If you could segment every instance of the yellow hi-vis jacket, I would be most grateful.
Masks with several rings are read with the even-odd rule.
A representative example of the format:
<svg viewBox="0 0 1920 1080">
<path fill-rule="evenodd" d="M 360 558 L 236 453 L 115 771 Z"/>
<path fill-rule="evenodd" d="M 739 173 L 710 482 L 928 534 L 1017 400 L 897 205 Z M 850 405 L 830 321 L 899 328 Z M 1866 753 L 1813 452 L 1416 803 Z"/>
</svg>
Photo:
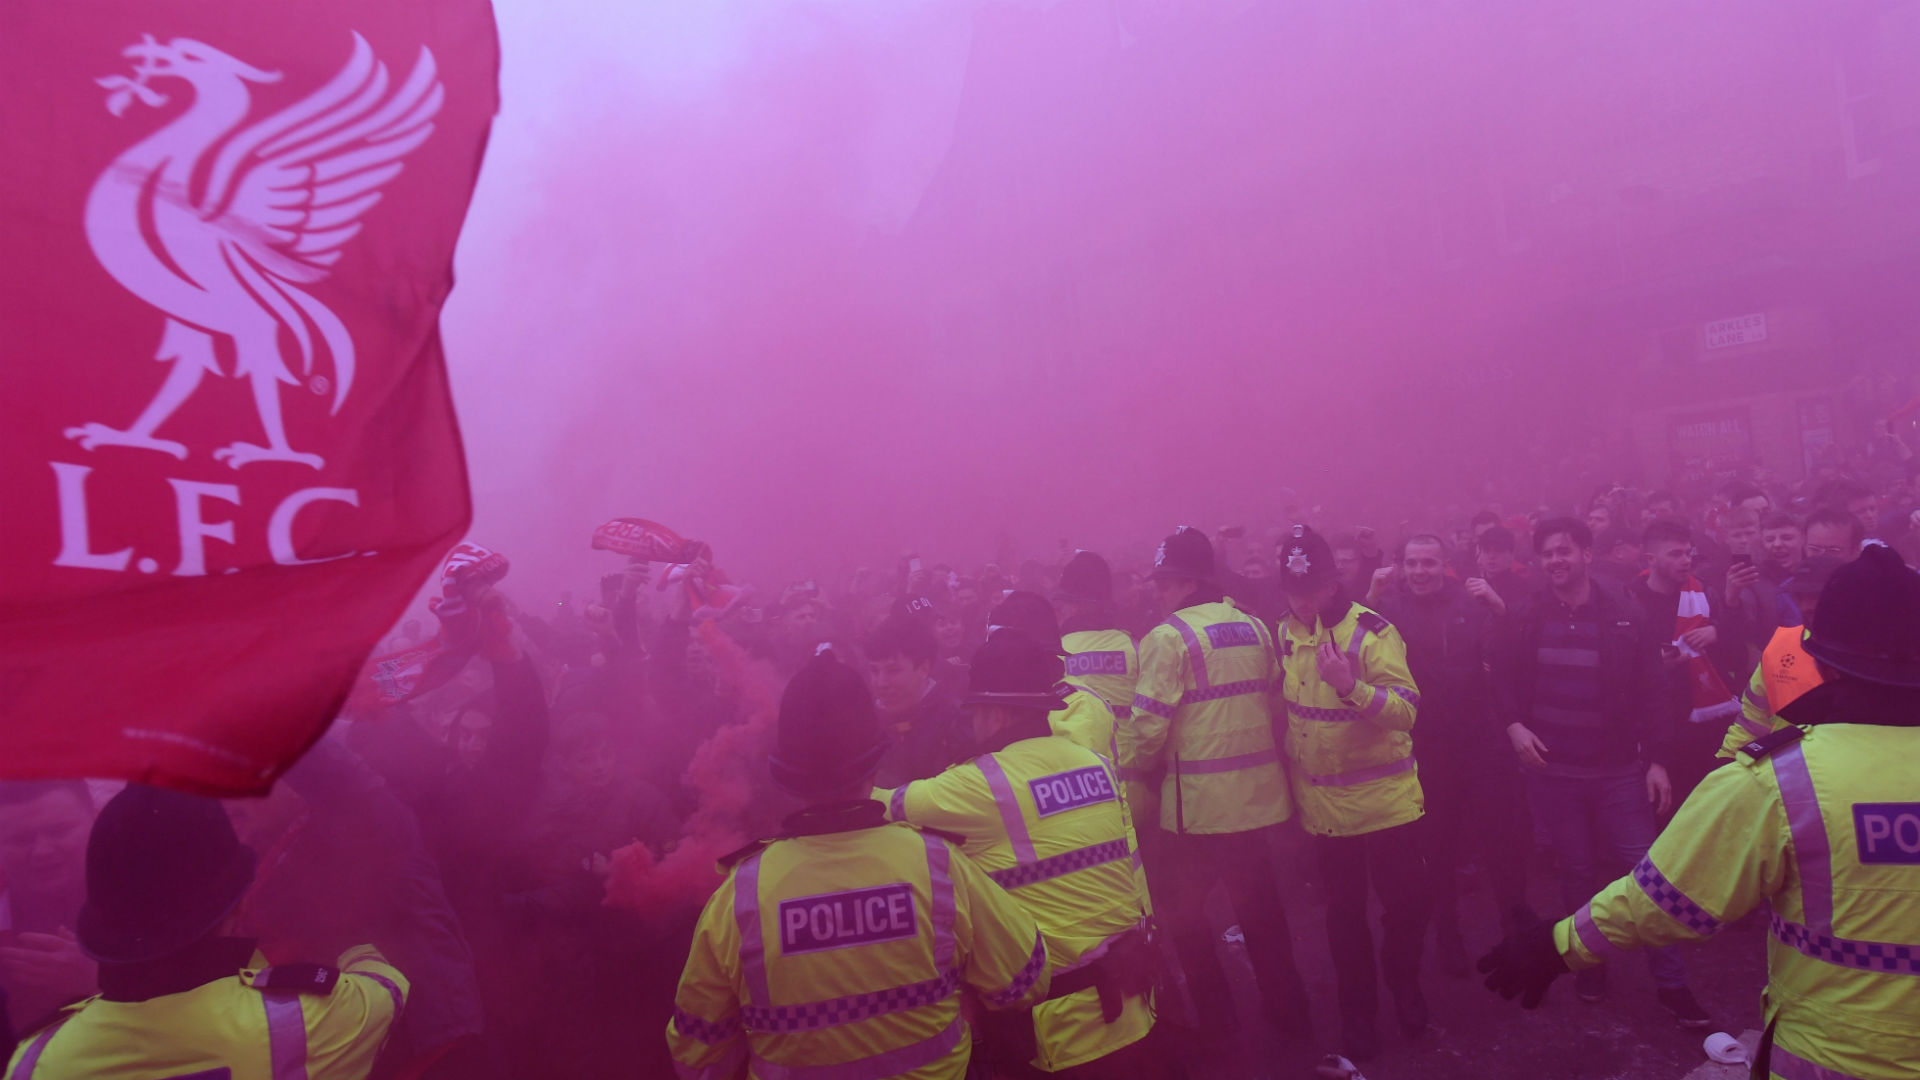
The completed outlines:
<svg viewBox="0 0 1920 1080">
<path fill-rule="evenodd" d="M 1609 886 L 1555 929 L 1555 943 L 1572 969 L 1593 967 L 1624 949 L 1658 946 L 1707 937 L 1764 902 L 1772 909 L 1764 1018 L 1776 1025 L 1771 1074 L 1784 1080 L 1887 1080 L 1920 1077 L 1920 800 L 1914 762 L 1920 760 L 1920 728 L 1831 723 L 1776 731 L 1704 778 L 1632 873 Z"/>
<path fill-rule="evenodd" d="M 1150 632 L 1139 646 L 1140 673 L 1131 715 L 1132 738 L 1119 740 L 1123 777 L 1137 781 L 1165 764 L 1160 793 L 1161 826 L 1170 831 L 1201 834 L 1235 833 L 1284 822 L 1293 812 L 1274 740 L 1269 693 L 1279 673 L 1271 635 L 1263 623 L 1228 602 L 1203 603 L 1180 610 Z"/>
<path fill-rule="evenodd" d="M 1065 661 L 1068 681 L 1088 688 L 1108 702 L 1118 719 L 1124 721 L 1128 716 L 1135 693 L 1139 668 L 1138 651 L 1130 635 L 1120 628 L 1066 632 L 1062 637 L 1062 647 L 1067 654 Z"/>
<path fill-rule="evenodd" d="M 891 792 L 889 816 L 966 838 L 961 850 L 1035 918 L 1045 939 L 1053 976 L 1075 970 L 1105 954 L 1115 940 L 1141 924 L 1146 914 L 1144 879 L 1137 874 L 1137 854 L 1111 765 L 1098 755 L 1057 735 L 1021 740 L 929 779 L 915 781 Z M 1097 991 L 1088 988 L 1035 1007 L 1036 1066 L 1049 1073 L 1098 1059 L 1143 1038 L 1154 1024 L 1151 1004 L 1143 997 L 1128 998 L 1116 1023 L 1104 1024 Z"/>
<path fill-rule="evenodd" d="M 1407 665 L 1404 641 L 1387 620 L 1359 604 L 1352 604 L 1334 625 L 1305 627 L 1290 616 L 1280 623 L 1280 648 L 1284 679 L 1280 692 L 1287 715 L 1286 751 L 1294 766 L 1291 777 L 1303 827 L 1310 833 L 1332 836 L 1360 835 L 1415 821 L 1425 812 L 1410 733 L 1416 718 L 1419 695 Z M 1344 698 L 1320 677 L 1316 656 L 1321 643 L 1329 641 L 1344 652 L 1357 681 Z"/>
<path fill-rule="evenodd" d="M 862 804 L 846 829 L 771 841 L 740 858 L 709 900 L 698 922 L 666 1035 L 682 1080 L 731 1080 L 744 1074 L 762 1080 L 852 1080 L 869 1077 L 960 1080 L 971 1054 L 971 1035 L 961 1015 L 959 988 L 970 985 L 989 1008 L 1025 1007 L 1044 996 L 1048 980 L 1046 948 L 1033 918 L 945 838 L 886 821 L 879 804 Z"/>
<path fill-rule="evenodd" d="M 1049 713 L 1049 726 L 1054 733 L 1065 737 L 1076 744 L 1112 760 L 1117 754 L 1117 721 L 1115 712 L 1106 699 L 1087 687 L 1069 678 L 1058 685 L 1055 689 L 1061 700 L 1061 707 Z"/>
<path fill-rule="evenodd" d="M 1730 725 L 1718 757 L 1732 760 L 1744 745 L 1787 725 L 1778 715 L 1783 708 L 1822 682 L 1816 663 L 1802 648 L 1808 632 L 1804 626 L 1778 627 L 1765 648 L 1742 696 L 1740 717 Z"/>
<path fill-rule="evenodd" d="M 322 987 L 327 971 L 311 967 L 279 969 L 278 975 L 299 974 L 298 980 L 281 979 L 258 952 L 248 967 L 186 991 L 135 1001 L 110 1001 L 98 996 L 69 1008 L 43 1030 L 25 1037 L 4 1076 L 9 1080 L 190 1080 L 201 1077 L 229 1080 L 358 1080 L 367 1076 L 410 990 L 408 981 L 371 946 L 360 946 L 343 954 L 330 991 L 283 989 L 289 980 Z"/>
</svg>

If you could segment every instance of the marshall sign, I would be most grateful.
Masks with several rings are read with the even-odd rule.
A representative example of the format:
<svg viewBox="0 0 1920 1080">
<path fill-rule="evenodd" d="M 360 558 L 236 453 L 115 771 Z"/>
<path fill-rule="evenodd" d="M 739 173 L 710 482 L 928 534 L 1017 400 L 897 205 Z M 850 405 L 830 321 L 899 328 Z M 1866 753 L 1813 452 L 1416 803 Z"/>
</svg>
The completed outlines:
<svg viewBox="0 0 1920 1080">
<path fill-rule="evenodd" d="M 84 0 L 16 5 L 0 43 L 0 88 L 15 107 L 0 111 L 0 379 L 0 490 L 6 510 L 0 555 L 0 777 L 118 776 L 222 795 L 262 791 L 325 728 L 369 650 L 469 521 L 467 483 L 438 334 L 438 312 L 451 286 L 451 259 L 496 104 L 497 53 L 491 12 L 484 0 L 306 0 L 274 5 L 272 18 L 237 0 Z"/>
</svg>

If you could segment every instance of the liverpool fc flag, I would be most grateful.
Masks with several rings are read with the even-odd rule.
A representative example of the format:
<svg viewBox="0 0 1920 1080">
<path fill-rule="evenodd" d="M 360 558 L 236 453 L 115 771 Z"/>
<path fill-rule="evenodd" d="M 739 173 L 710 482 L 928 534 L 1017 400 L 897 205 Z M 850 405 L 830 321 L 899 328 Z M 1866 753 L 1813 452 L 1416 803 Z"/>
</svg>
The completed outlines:
<svg viewBox="0 0 1920 1080">
<path fill-rule="evenodd" d="M 471 504 L 437 325 L 455 247 L 497 101 L 497 43 L 486 0 L 13 0 L 0 42 L 0 376 L 0 777 L 121 777 L 211 794 L 261 793 L 325 729 L 374 643 L 468 525 Z"/>
</svg>

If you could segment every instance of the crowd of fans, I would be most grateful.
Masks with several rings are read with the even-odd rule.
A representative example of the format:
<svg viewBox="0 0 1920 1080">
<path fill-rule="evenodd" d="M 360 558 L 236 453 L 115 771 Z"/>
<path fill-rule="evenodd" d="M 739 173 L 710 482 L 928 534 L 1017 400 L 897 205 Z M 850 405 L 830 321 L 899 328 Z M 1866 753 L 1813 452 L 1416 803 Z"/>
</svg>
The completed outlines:
<svg viewBox="0 0 1920 1080">
<path fill-rule="evenodd" d="M 968 753 L 956 703 L 994 603 L 1012 589 L 1052 596 L 1068 549 L 1044 556 L 968 564 L 920 557 L 745 593 L 714 621 L 694 620 L 680 591 L 653 589 L 660 567 L 638 561 L 601 578 L 590 600 L 514 604 L 497 585 L 468 598 L 495 614 L 459 675 L 401 704 L 359 704 L 268 798 L 230 804 L 239 836 L 258 853 L 258 876 L 242 907 L 243 929 L 274 959 L 329 957 L 369 939 L 413 982 L 412 1000 L 374 1075 L 467 1077 L 666 1075 L 661 1033 L 702 894 L 693 889 L 671 910 L 638 911 L 605 902 L 617 852 L 637 842 L 662 856 L 683 839 L 687 819 L 720 798 L 743 839 L 771 829 L 786 807 L 751 767 L 731 792 L 688 782 L 698 749 L 715 731 L 752 725 L 754 708 L 825 641 L 864 664 L 877 707 L 899 738 L 879 771 L 882 788 L 934 773 Z M 1669 813 L 1712 766 L 1730 718 L 1700 679 L 1737 701 L 1775 628 L 1800 624 L 1808 592 L 1873 536 L 1920 564 L 1915 454 L 1884 429 L 1852 458 L 1823 459 L 1806 480 L 1782 484 L 1751 468 L 1683 493 L 1612 484 L 1535 501 L 1341 507 L 1342 516 L 1402 524 L 1343 527 L 1322 507 L 1275 506 L 1275 525 L 1224 526 L 1212 533 L 1225 594 L 1269 622 L 1281 614 L 1273 543 L 1298 519 L 1330 535 L 1345 590 L 1399 627 L 1423 698 L 1414 737 L 1433 830 L 1436 964 L 1451 976 L 1468 971 L 1454 882 L 1476 865 L 1509 923 L 1525 912 L 1529 851 L 1551 850 L 1567 905 L 1591 895 L 1603 873 L 1646 852 L 1656 822 L 1633 806 Z M 27 1031 L 58 1007 L 96 992 L 96 971 L 72 935 L 85 890 L 87 833 L 110 786 L 77 782 L 0 784 L 0 981 L 13 1031 Z M 1606 685 L 1570 680 L 1561 709 L 1620 713 L 1661 773 L 1653 777 L 1630 740 L 1588 738 L 1578 723 L 1542 728 L 1533 674 L 1515 670 L 1553 628 L 1539 594 L 1581 555 L 1545 546 L 1541 522 L 1572 516 L 1552 538 L 1591 550 L 1596 588 L 1660 654 L 1628 702 Z M 1137 637 L 1163 618 L 1144 583 L 1152 552 L 1110 550 L 1116 615 Z M 1688 985 L 1678 956 L 1655 950 L 1650 961 L 1663 997 Z M 426 628 L 408 622 L 386 648 L 419 643 Z M 1582 997 L 1604 995 L 1603 976 L 1581 975 Z"/>
</svg>

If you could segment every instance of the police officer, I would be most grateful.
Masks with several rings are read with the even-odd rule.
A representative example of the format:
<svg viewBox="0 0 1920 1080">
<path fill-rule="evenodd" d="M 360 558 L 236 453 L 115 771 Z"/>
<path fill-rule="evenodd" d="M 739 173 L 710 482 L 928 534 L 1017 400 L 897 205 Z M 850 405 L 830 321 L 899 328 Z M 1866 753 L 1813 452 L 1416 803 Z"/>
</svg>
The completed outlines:
<svg viewBox="0 0 1920 1080">
<path fill-rule="evenodd" d="M 1227 601 L 1216 581 L 1212 546 L 1202 532 L 1184 526 L 1160 545 L 1150 581 L 1166 618 L 1139 643 L 1140 672 L 1131 716 L 1133 753 L 1122 755 L 1122 766 L 1140 776 L 1159 774 L 1159 822 L 1166 835 L 1147 845 L 1148 866 L 1203 1028 L 1214 1037 L 1230 1032 L 1236 1013 L 1203 904 L 1214 886 L 1223 883 L 1243 934 L 1261 992 L 1265 1017 L 1284 1035 L 1299 1038 L 1311 1032 L 1305 987 L 1295 966 L 1273 858 L 1273 833 L 1293 812 L 1274 739 L 1269 694 L 1279 674 L 1271 635 L 1265 625 Z"/>
<path fill-rule="evenodd" d="M 1765 1027 L 1753 1075 L 1788 1080 L 1892 1080 L 1920 1074 L 1920 811 L 1920 578 L 1885 546 L 1874 545 L 1833 573 L 1814 613 L 1805 650 L 1818 663 L 1823 682 L 1781 710 L 1789 725 L 1744 745 L 1735 763 L 1708 773 L 1632 873 L 1607 887 L 1571 918 L 1517 932 L 1479 962 L 1489 988 L 1532 1009 L 1559 974 L 1604 963 L 1627 949 L 1700 939 L 1765 903 L 1770 907 L 1769 980 L 1763 999 Z"/>
<path fill-rule="evenodd" d="M 1056 702 L 1048 717 L 1053 731 L 1088 749 L 1112 759 L 1117 755 L 1117 710 L 1108 699 L 1094 690 L 1085 679 L 1066 674 L 1063 667 L 1055 685 Z M 1040 593 L 1020 590 L 1009 593 L 989 614 L 989 636 L 997 628 L 1011 628 L 1021 632 L 1056 656 L 1065 656 L 1059 624 L 1051 603 Z"/>
<path fill-rule="evenodd" d="M 1122 779 L 1119 795 L 1137 885 L 1143 896 L 1147 893 L 1147 882 L 1139 849 L 1134 802 L 1139 785 L 1128 785 L 1119 769 L 1123 725 L 1118 722 L 1118 711 L 1105 696 L 1092 689 L 1086 678 L 1062 673 L 1060 665 L 1055 665 L 1054 703 L 1046 716 L 1051 732 L 1103 757 Z M 1057 657 L 1066 655 L 1064 639 L 1052 605 L 1040 594 L 1027 591 L 1013 591 L 989 615 L 990 634 L 995 628 L 1019 631 Z"/>
<path fill-rule="evenodd" d="M 888 745 L 867 689 L 859 676 L 825 651 L 795 673 L 782 698 L 771 770 L 776 783 L 809 805 L 786 819 L 781 837 L 757 843 L 725 859 L 726 876 L 701 914 L 666 1033 L 682 1077 L 731 1080 L 745 1063 L 753 1076 L 897 1076 L 958 1080 L 966 1071 L 973 1039 L 960 1011 L 960 988 L 969 986 L 991 1010 L 1030 1006 L 1043 998 L 1048 988 L 1047 949 L 1033 918 L 944 837 L 886 821 L 885 807 L 869 798 L 876 765 Z"/>
<path fill-rule="evenodd" d="M 241 843 L 219 802 L 135 784 L 108 801 L 92 828 L 87 851 L 87 895 L 76 925 L 81 948 L 99 963 L 99 996 L 68 1008 L 39 1032 L 26 1034 L 6 1075 L 9 1080 L 77 1078 L 145 1080 L 161 1076 L 229 1077 L 233 1080 L 345 1080 L 366 1077 L 409 992 L 409 982 L 369 945 L 349 950 L 334 968 L 306 964 L 269 967 L 251 940 L 229 936 L 238 921 L 237 909 L 254 878 L 255 854 Z"/>
<path fill-rule="evenodd" d="M 1053 731 L 1048 722 L 1063 664 L 1050 639 L 1035 639 L 1019 629 L 997 628 L 974 657 L 964 706 L 970 713 L 981 756 L 931 779 L 916 781 L 891 793 L 890 816 L 966 838 L 962 850 L 1037 920 L 1053 967 L 1051 993 L 1020 1026 L 995 1040 L 995 1059 L 1005 1073 L 1037 1072 L 1087 1078 L 1144 1076 L 1164 1068 L 1155 1045 L 1145 1041 L 1153 1027 L 1154 954 L 1147 939 L 1145 890 L 1134 872 L 1132 835 L 1120 801 L 1117 778 L 1111 762 Z"/>
<path fill-rule="evenodd" d="M 1358 1062 L 1377 1054 L 1378 981 L 1385 978 L 1403 1035 L 1416 1039 L 1428 1029 L 1428 1012 L 1418 979 L 1429 903 L 1428 876 L 1420 829 L 1425 804 L 1410 739 L 1419 699 L 1399 633 L 1381 616 L 1351 599 L 1340 582 L 1329 543 L 1306 525 L 1295 525 L 1280 552 L 1279 582 L 1288 610 L 1279 627 L 1287 750 L 1302 825 L 1312 841 L 1328 895 L 1327 932 L 1339 989 L 1343 1054 Z M 1368 916 L 1368 884 L 1381 901 L 1383 932 L 1378 968 Z"/>
<path fill-rule="evenodd" d="M 1136 645 L 1113 610 L 1111 571 L 1107 561 L 1091 551 L 1077 551 L 1063 567 L 1054 598 L 1060 617 L 1067 676 L 1097 693 L 1112 706 L 1118 720 L 1124 722 L 1129 717 L 1138 675 L 1138 655 Z"/>
</svg>

